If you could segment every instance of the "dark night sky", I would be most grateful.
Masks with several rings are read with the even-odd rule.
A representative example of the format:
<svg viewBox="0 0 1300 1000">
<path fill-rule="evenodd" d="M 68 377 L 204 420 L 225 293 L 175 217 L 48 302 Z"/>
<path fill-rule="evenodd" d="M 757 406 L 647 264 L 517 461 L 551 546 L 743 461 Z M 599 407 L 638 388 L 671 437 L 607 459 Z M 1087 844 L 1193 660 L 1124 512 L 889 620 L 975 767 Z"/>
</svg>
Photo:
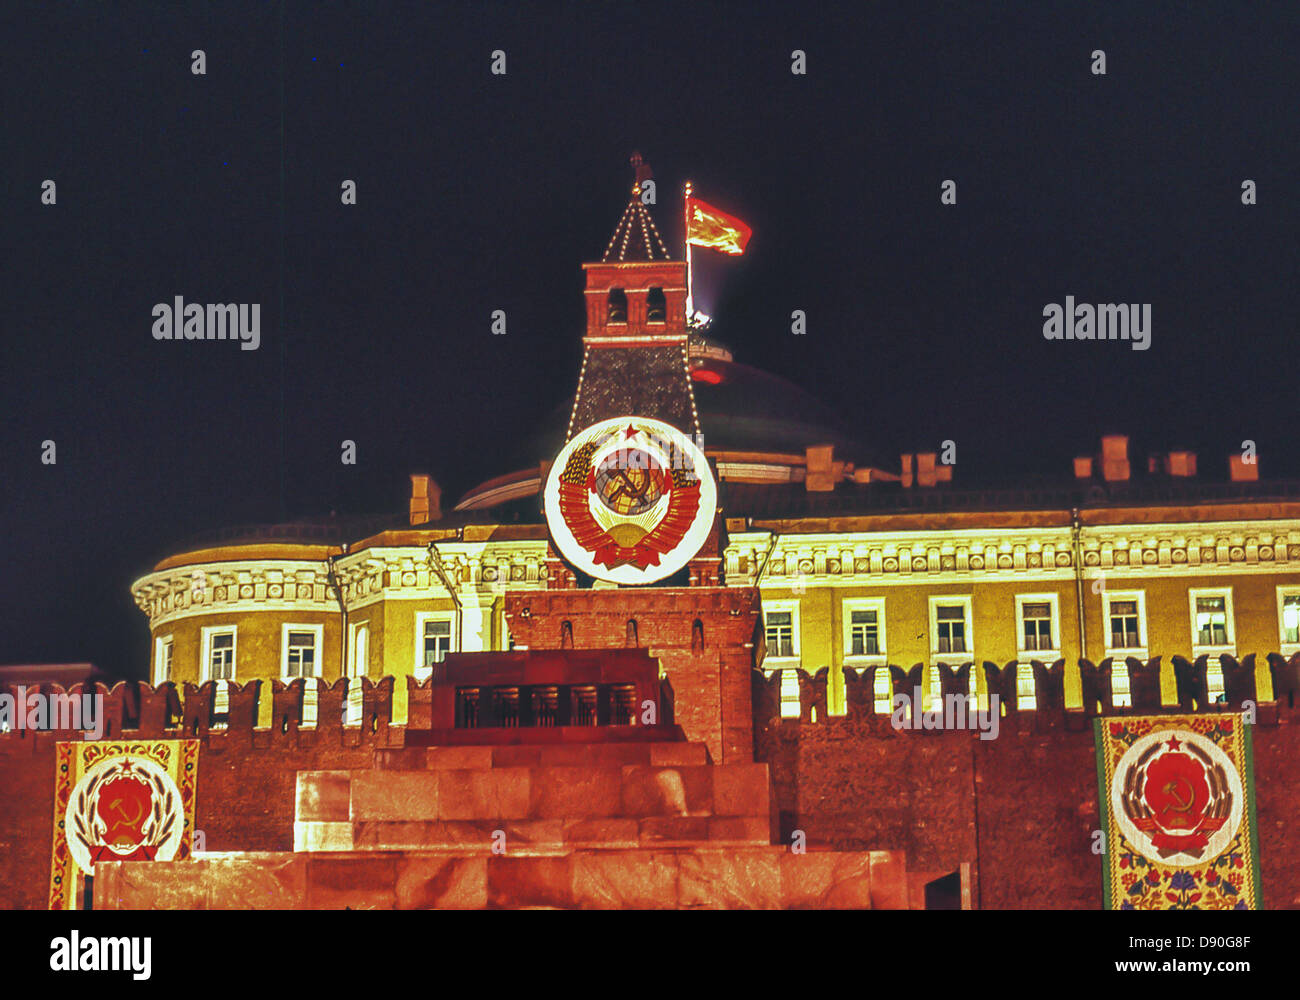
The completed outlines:
<svg viewBox="0 0 1300 1000">
<path fill-rule="evenodd" d="M 91 660 L 114 672 L 144 675 L 149 637 L 128 585 L 175 541 L 209 527 L 327 513 L 403 512 L 410 470 L 432 471 L 450 497 L 503 469 L 503 455 L 573 390 L 580 353 L 582 261 L 598 258 L 627 197 L 629 151 L 638 147 L 657 171 L 660 229 L 679 246 L 681 181 L 754 227 L 750 253 L 703 269 L 701 303 L 740 360 L 782 374 L 818 394 L 882 454 L 958 441 L 957 479 L 1063 472 L 1107 430 L 1132 434 L 1136 453 L 1182 445 L 1200 451 L 1202 475 L 1222 478 L 1229 450 L 1256 439 L 1265 478 L 1300 475 L 1295 429 L 1299 16 L 1287 8 L 1188 10 L 1185 4 L 943 6 L 818 4 L 327 4 L 6 4 L 1 82 L 3 194 L 3 454 L 0 663 Z M 262 347 L 152 340 L 152 306 L 179 295 L 193 302 L 261 302 Z M 1072 294 L 1080 301 L 1152 303 L 1153 345 L 1044 341 L 1042 307 Z M 942 179 L 958 181 L 958 206 L 940 206 Z M 339 204 L 342 179 L 358 181 L 358 206 Z M 808 76 L 789 73 L 791 49 L 807 50 Z M 508 75 L 489 75 L 489 52 L 507 51 Z M 1259 205 L 1240 205 L 1242 179 L 1258 182 Z M 57 180 L 58 206 L 38 203 L 44 178 Z M 342 439 L 358 442 L 358 465 L 339 463 Z M 507 311 L 508 336 L 491 336 L 489 314 Z M 808 336 L 789 334 L 794 308 L 808 313 Z M 1092 49 L 1106 50 L 1107 76 L 1088 71 Z M 193 48 L 206 50 L 207 76 L 190 74 Z M 42 440 L 56 440 L 58 465 L 40 464 Z"/>
</svg>

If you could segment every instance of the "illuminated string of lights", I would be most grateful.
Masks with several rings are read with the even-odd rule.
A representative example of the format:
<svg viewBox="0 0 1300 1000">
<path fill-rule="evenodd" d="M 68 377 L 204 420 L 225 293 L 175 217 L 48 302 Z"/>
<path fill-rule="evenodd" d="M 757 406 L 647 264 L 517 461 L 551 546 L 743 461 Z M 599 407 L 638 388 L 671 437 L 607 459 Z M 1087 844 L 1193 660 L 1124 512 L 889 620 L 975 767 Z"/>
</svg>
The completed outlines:
<svg viewBox="0 0 1300 1000">
<path fill-rule="evenodd" d="M 584 379 L 590 350 L 590 346 L 585 346 L 579 374 L 577 387 L 574 398 L 574 402 L 566 434 L 565 442 L 571 439 L 579 403 L 581 399 Z"/>
</svg>

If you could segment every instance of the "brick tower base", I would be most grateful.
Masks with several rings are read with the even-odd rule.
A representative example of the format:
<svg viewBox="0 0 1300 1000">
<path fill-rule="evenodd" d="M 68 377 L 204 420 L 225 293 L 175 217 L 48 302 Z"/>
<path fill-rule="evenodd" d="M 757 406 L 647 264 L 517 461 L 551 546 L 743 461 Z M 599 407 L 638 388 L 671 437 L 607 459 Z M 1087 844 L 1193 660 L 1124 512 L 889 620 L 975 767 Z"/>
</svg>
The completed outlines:
<svg viewBox="0 0 1300 1000">
<path fill-rule="evenodd" d="M 728 764 L 754 761 L 751 680 L 762 608 L 756 590 L 719 587 L 672 588 L 569 589 L 512 593 L 505 596 L 505 617 L 517 647 L 537 650 L 571 648 L 584 649 L 644 648 L 661 663 L 661 672 L 673 690 L 675 720 L 690 741 L 705 743 L 713 760 Z"/>
</svg>

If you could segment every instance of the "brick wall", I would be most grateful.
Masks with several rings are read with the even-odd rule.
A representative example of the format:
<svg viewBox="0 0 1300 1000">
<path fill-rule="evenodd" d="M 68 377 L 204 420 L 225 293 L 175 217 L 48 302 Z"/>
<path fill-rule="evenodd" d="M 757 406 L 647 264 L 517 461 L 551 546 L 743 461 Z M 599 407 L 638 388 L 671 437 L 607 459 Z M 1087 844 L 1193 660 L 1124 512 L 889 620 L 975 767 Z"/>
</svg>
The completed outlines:
<svg viewBox="0 0 1300 1000">
<path fill-rule="evenodd" d="M 1215 710 L 1196 703 L 1117 709 L 1109 703 L 1109 684 L 1092 711 L 1066 711 L 1059 699 L 1064 664 L 1059 661 L 1039 674 L 1039 711 L 1007 711 L 996 740 L 979 740 L 974 732 L 894 730 L 887 715 L 873 712 L 870 676 L 846 670 L 849 714 L 829 718 L 825 712 L 826 669 L 812 675 L 799 671 L 802 719 L 780 718 L 779 678 L 753 673 L 756 755 L 771 766 L 784 839 L 801 829 L 810 841 L 845 849 L 907 850 L 909 870 L 943 874 L 971 861 L 973 905 L 984 908 L 1100 908 L 1103 862 L 1092 850 L 1094 831 L 1100 829 L 1092 716 L 1100 712 L 1149 714 Z M 1263 901 L 1268 908 L 1300 907 L 1300 870 L 1293 861 L 1300 849 L 1300 796 L 1296 793 L 1295 762 L 1300 751 L 1300 704 L 1285 696 L 1276 703 L 1260 703 L 1253 739 Z M 1300 655 L 1287 660 L 1270 655 L 1276 689 L 1285 690 L 1300 673 Z M 1252 677 L 1253 661 L 1248 657 L 1237 670 L 1225 663 L 1225 676 Z M 894 667 L 896 689 L 910 691 L 911 676 Z M 1084 661 L 1079 669 L 1094 681 L 1108 671 Z M 1182 661 L 1180 672 L 1194 686 L 1196 665 Z M 945 688 L 964 682 L 964 673 L 947 672 Z M 1254 692 L 1246 690 L 1234 710 Z"/>
</svg>

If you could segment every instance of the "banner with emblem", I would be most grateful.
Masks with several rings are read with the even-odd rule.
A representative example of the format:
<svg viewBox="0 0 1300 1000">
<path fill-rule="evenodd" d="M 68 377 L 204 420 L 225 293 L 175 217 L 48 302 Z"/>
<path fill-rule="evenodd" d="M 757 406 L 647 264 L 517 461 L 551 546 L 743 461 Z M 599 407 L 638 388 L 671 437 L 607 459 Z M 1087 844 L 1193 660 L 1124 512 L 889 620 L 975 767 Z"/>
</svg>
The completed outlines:
<svg viewBox="0 0 1300 1000">
<path fill-rule="evenodd" d="M 90 741 L 57 743 L 54 807 L 54 830 L 49 909 L 82 909 L 81 893 L 85 876 L 93 876 L 95 864 L 101 860 L 182 860 L 190 857 L 193 835 L 199 740 L 144 740 L 117 742 Z"/>
<path fill-rule="evenodd" d="M 1103 908 L 1147 910 L 1262 909 L 1250 727 L 1238 713 L 1205 715 L 1116 717 L 1094 719 L 1100 801 L 1105 829 Z"/>
</svg>

